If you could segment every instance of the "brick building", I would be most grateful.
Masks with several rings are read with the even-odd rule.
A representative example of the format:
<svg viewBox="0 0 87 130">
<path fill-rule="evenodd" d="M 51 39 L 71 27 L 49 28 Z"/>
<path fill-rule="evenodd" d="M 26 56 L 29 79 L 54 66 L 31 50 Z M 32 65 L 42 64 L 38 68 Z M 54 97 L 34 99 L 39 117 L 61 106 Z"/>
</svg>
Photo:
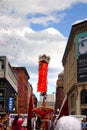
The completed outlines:
<svg viewBox="0 0 87 130">
<path fill-rule="evenodd" d="M 58 78 L 56 84 L 56 95 L 55 108 L 55 113 L 57 113 L 61 106 L 62 102 L 64 98 L 64 73 L 62 71 L 58 76 Z"/>
<path fill-rule="evenodd" d="M 25 67 L 12 67 L 14 71 L 17 75 L 18 81 L 18 113 L 25 113 L 23 114 L 27 113 L 28 109 L 28 108 L 29 97 L 28 99 L 29 95 L 28 91 L 29 93 L 28 89 L 29 85 L 28 81 L 29 77 L 28 73 Z"/>
</svg>

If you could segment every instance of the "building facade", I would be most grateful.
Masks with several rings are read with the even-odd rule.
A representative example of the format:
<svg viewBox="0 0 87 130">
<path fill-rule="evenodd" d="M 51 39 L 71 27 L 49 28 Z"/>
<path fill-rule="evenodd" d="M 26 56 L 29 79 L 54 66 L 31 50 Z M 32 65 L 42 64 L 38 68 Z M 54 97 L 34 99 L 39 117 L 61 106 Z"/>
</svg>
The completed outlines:
<svg viewBox="0 0 87 130">
<path fill-rule="evenodd" d="M 17 78 L 11 67 L 11 66 L 8 60 L 5 56 L 0 56 L 0 115 L 8 113 L 12 112 L 11 113 L 17 112 L 17 108 L 16 103 L 17 99 L 16 101 L 17 98 L 16 97 L 18 92 L 17 85 Z"/>
<path fill-rule="evenodd" d="M 18 82 L 18 113 L 22 113 L 26 114 L 28 111 L 28 107 L 29 97 L 28 99 L 29 95 L 29 85 L 28 81 L 30 77 L 29 76 L 27 71 L 25 67 L 12 67 L 17 76 Z"/>
<path fill-rule="evenodd" d="M 69 110 L 69 114 L 76 115 L 87 115 L 87 20 L 86 20 L 79 23 L 74 24 L 71 29 L 71 30 L 67 44 L 63 57 L 62 61 L 64 68 L 64 92 L 65 96 L 67 93 L 68 97 L 68 102 Z"/>
<path fill-rule="evenodd" d="M 6 56 L 0 56 L 0 116 L 5 117 L 6 114 L 9 113 L 18 113 L 27 114 L 28 112 L 30 99 L 30 95 L 33 94 L 33 98 L 34 107 L 38 106 L 37 105 L 37 99 L 35 95 L 33 93 L 33 89 L 31 84 L 30 84 L 28 80 L 30 79 L 30 78 L 27 71 L 25 67 L 12 67 L 9 62 Z"/>
<path fill-rule="evenodd" d="M 59 111 L 61 107 L 62 102 L 64 98 L 64 72 L 61 72 L 58 76 L 58 78 L 56 84 L 56 93 L 55 106 L 55 113 L 57 114 Z"/>
</svg>

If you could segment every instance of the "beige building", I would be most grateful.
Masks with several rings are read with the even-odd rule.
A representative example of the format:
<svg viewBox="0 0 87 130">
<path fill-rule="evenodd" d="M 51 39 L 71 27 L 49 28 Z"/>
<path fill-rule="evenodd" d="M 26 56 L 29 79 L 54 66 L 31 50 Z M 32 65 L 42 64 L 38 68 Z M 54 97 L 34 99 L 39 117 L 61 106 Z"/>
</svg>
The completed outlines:
<svg viewBox="0 0 87 130">
<path fill-rule="evenodd" d="M 18 86 L 17 77 L 12 69 L 12 68 L 6 56 L 0 56 L 0 114 L 1 116 L 4 115 L 9 112 L 9 113 L 13 113 L 17 112 L 17 102 Z"/>
<path fill-rule="evenodd" d="M 67 44 L 62 61 L 64 68 L 64 93 L 65 95 L 68 94 L 68 100 L 69 110 L 69 114 L 76 115 L 83 115 L 81 114 L 87 115 L 87 20 L 86 20 L 79 23 L 74 24 L 71 29 L 71 30 Z"/>
</svg>

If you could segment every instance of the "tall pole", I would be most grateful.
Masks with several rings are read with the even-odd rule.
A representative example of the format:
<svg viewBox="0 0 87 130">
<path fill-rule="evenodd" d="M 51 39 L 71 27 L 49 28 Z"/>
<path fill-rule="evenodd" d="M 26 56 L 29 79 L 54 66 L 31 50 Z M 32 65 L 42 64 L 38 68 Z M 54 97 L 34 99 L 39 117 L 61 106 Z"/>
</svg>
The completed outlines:
<svg viewBox="0 0 87 130">
<path fill-rule="evenodd" d="M 47 92 L 47 82 L 48 84 L 47 79 L 48 66 L 50 59 L 50 57 L 45 55 L 45 54 L 41 56 L 39 56 L 39 72 L 38 85 L 38 91 L 40 92 L 40 96 L 44 97 L 43 98 L 42 106 L 45 107 L 46 106 Z"/>
</svg>

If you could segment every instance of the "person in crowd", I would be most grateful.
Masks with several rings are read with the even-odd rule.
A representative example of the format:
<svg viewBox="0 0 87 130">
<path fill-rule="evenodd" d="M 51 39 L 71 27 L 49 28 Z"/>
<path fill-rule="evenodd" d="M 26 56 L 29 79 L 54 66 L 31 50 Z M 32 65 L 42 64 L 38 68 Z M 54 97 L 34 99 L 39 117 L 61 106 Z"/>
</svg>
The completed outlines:
<svg viewBox="0 0 87 130">
<path fill-rule="evenodd" d="M 0 115 L 0 130 L 3 130 L 4 129 L 4 125 L 2 121 L 2 117 Z"/>
<path fill-rule="evenodd" d="M 87 130 L 87 118 L 85 117 L 83 117 L 83 119 L 81 123 L 82 125 L 82 130 Z"/>
<path fill-rule="evenodd" d="M 12 130 L 22 130 L 22 125 L 24 121 L 24 116 L 20 115 L 16 115 L 14 118 L 14 121 L 13 119 L 11 125 L 12 123 Z"/>
<path fill-rule="evenodd" d="M 9 125 L 9 119 L 10 113 L 7 113 L 5 117 L 4 126 L 4 130 L 7 130 Z"/>
<path fill-rule="evenodd" d="M 56 125 L 54 129 L 55 130 L 82 130 L 81 123 L 79 120 L 79 119 L 76 118 L 71 116 L 64 116 L 62 117 L 58 120 Z"/>
<path fill-rule="evenodd" d="M 2 123 L 0 123 L 0 130 L 4 130 L 4 127 Z"/>
<path fill-rule="evenodd" d="M 41 120 L 39 115 L 37 113 L 36 118 L 36 130 L 40 130 L 41 128 Z"/>
</svg>

